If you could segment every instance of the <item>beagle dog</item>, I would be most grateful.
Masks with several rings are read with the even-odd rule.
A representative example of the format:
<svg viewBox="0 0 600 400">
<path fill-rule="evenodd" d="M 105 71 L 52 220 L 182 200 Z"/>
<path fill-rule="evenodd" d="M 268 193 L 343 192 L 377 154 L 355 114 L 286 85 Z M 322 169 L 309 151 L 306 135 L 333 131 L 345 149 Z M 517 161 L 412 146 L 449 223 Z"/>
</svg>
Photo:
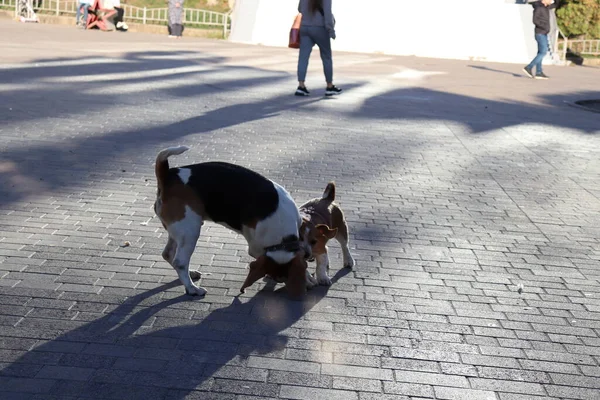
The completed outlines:
<svg viewBox="0 0 600 400">
<path fill-rule="evenodd" d="M 326 243 L 331 239 L 335 238 L 341 246 L 342 250 L 344 267 L 351 269 L 355 266 L 355 262 L 349 250 L 349 237 L 348 226 L 343 212 L 339 206 L 334 202 L 336 187 L 334 182 L 330 182 L 326 187 L 321 198 L 316 198 L 307 202 L 300 207 L 300 211 L 303 219 L 302 225 L 300 230 L 304 235 L 312 247 L 312 256 L 308 257 L 310 262 L 316 260 L 317 264 L 315 273 L 318 284 L 327 286 L 331 286 L 331 280 L 328 275 L 329 261 Z"/>
<path fill-rule="evenodd" d="M 155 169 L 158 190 L 154 210 L 168 233 L 168 240 L 161 256 L 175 269 L 181 282 L 184 286 L 187 294 L 202 296 L 206 294 L 206 289 L 196 286 L 190 277 L 189 264 L 204 222 L 211 221 L 224 226 L 244 236 L 248 244 L 248 254 L 257 259 L 263 256 L 256 265 L 269 266 L 270 273 L 276 273 L 276 266 L 280 265 L 287 271 L 292 265 L 299 266 L 297 254 L 301 253 L 306 258 L 311 257 L 311 246 L 304 238 L 300 238 L 300 228 L 302 221 L 298 208 L 291 196 L 283 187 L 255 172 L 241 166 L 223 162 L 207 162 L 170 169 L 168 157 L 184 153 L 189 148 L 185 146 L 166 148 L 157 155 Z M 192 272 L 192 278 L 199 278 L 200 274 Z"/>
</svg>

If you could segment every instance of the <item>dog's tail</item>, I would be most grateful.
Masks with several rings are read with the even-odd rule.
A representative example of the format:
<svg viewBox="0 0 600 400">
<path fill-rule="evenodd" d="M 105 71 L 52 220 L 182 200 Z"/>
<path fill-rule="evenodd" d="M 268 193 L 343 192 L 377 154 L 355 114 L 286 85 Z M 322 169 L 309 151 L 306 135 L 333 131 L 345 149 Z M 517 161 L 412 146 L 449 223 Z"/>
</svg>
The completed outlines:
<svg viewBox="0 0 600 400">
<path fill-rule="evenodd" d="M 335 184 L 333 181 L 328 183 L 325 189 L 323 194 L 322 199 L 332 202 L 335 200 L 335 192 L 336 186 L 335 188 Z"/>
<path fill-rule="evenodd" d="M 190 148 L 186 146 L 179 146 L 177 147 L 172 147 L 162 150 L 157 156 L 155 166 L 155 173 L 157 180 L 157 185 L 159 189 L 162 189 L 166 180 L 168 176 L 169 166 L 168 158 L 174 155 L 178 155 L 183 153 Z"/>
</svg>

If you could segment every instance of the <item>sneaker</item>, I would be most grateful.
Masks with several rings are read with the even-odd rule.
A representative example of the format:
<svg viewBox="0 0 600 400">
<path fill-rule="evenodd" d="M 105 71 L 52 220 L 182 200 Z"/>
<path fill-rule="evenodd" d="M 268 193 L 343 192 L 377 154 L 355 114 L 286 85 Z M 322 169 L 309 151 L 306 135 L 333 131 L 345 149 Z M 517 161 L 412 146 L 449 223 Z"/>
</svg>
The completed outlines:
<svg viewBox="0 0 600 400">
<path fill-rule="evenodd" d="M 298 86 L 295 93 L 296 96 L 309 96 L 310 94 L 310 93 L 306 87 L 304 87 Z"/>
<path fill-rule="evenodd" d="M 539 79 L 546 80 L 550 78 L 542 72 L 536 74 L 535 79 Z"/>
<path fill-rule="evenodd" d="M 325 94 L 327 96 L 331 96 L 339 94 L 342 92 L 342 89 L 337 87 L 334 85 L 326 89 Z"/>
<path fill-rule="evenodd" d="M 523 68 L 523 70 L 530 78 L 534 78 L 534 76 L 532 72 L 532 69 L 527 67 L 527 66 Z"/>
</svg>

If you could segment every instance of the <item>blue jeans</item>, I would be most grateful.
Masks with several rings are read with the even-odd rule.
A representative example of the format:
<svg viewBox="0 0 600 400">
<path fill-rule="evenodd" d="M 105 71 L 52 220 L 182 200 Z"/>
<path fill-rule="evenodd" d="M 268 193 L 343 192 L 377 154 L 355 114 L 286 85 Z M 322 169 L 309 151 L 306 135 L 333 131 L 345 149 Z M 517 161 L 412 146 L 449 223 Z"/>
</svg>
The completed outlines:
<svg viewBox="0 0 600 400">
<path fill-rule="evenodd" d="M 325 76 L 327 84 L 333 82 L 333 67 L 330 37 L 325 27 L 317 26 L 301 26 L 300 31 L 300 44 L 298 66 L 297 73 L 299 81 L 305 81 L 310 55 L 315 44 L 317 44 L 319 48 Z"/>
<path fill-rule="evenodd" d="M 82 12 L 83 10 L 83 20 L 82 22 L 84 27 L 86 26 L 87 22 L 88 14 L 88 10 L 89 4 L 79 2 L 77 6 L 76 17 L 76 22 L 79 23 Z"/>
<path fill-rule="evenodd" d="M 549 45 L 548 40 L 548 36 L 544 34 L 535 34 L 535 38 L 538 45 L 538 52 L 536 56 L 527 67 L 528 69 L 532 69 L 535 65 L 536 69 L 536 73 L 538 74 L 542 73 L 542 62 L 544 58 L 548 51 Z"/>
</svg>

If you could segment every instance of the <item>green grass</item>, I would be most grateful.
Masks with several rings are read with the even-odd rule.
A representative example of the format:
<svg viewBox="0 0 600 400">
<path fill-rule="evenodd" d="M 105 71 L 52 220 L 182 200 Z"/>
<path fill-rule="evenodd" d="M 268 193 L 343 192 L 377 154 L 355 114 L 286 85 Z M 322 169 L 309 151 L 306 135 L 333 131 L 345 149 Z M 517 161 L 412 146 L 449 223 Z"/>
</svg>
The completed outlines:
<svg viewBox="0 0 600 400">
<path fill-rule="evenodd" d="M 229 12 L 229 7 L 227 0 L 218 0 L 216 5 L 209 6 L 207 0 L 184 0 L 184 7 L 187 8 L 202 9 L 220 12 Z M 166 8 L 169 3 L 165 0 L 121 0 L 122 4 L 127 4 L 133 6 L 139 7 L 156 8 Z"/>
</svg>

